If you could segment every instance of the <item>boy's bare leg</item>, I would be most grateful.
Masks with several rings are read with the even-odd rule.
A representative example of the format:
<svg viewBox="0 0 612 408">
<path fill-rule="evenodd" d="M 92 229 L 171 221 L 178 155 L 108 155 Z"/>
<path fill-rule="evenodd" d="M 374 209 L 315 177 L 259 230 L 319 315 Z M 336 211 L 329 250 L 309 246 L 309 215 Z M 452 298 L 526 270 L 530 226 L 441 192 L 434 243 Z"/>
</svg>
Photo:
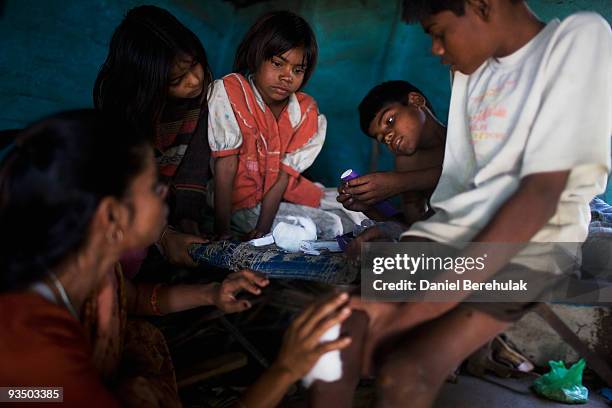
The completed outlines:
<svg viewBox="0 0 612 408">
<path fill-rule="evenodd" d="M 459 306 L 441 317 L 421 325 L 410 332 L 408 339 L 385 358 L 377 377 L 377 407 L 391 408 L 405 406 L 406 401 L 410 401 L 410 406 L 416 408 L 432 406 L 445 379 L 463 360 L 496 335 L 506 329 L 511 323 L 500 321 L 484 313 L 465 306 Z"/>
<path fill-rule="evenodd" d="M 351 407 L 355 390 L 362 373 L 369 374 L 372 351 L 387 340 L 393 342 L 393 337 L 406 332 L 417 325 L 442 315 L 457 305 L 455 302 L 428 302 L 410 303 L 362 302 L 358 297 L 352 299 L 351 305 L 354 309 L 351 317 L 344 322 L 341 333 L 352 338 L 351 345 L 340 352 L 343 366 L 343 374 L 341 379 L 335 382 L 329 383 L 317 381 L 312 385 L 309 395 L 309 406 L 314 407 L 332 407 L 336 408 Z"/>
<path fill-rule="evenodd" d="M 391 350 L 399 340 L 410 330 L 419 325 L 439 317 L 443 315 L 457 306 L 457 302 L 410 302 L 402 303 L 366 302 L 353 298 L 350 305 L 355 309 L 366 311 L 370 318 L 370 324 L 363 348 L 362 375 L 372 375 L 373 354 L 379 348 L 385 351 Z"/>
</svg>

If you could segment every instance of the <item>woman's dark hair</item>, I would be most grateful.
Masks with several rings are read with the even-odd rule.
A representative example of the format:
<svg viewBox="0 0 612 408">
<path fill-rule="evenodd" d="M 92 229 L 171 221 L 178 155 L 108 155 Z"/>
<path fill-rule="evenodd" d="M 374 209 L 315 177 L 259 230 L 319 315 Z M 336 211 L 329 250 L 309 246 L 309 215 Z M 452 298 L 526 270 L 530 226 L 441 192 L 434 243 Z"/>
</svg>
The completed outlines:
<svg viewBox="0 0 612 408">
<path fill-rule="evenodd" d="M 289 11 L 274 11 L 261 16 L 248 31 L 238 47 L 234 62 L 234 71 L 245 75 L 254 74 L 262 63 L 282 54 L 296 47 L 304 47 L 304 57 L 303 61 L 306 67 L 301 88 L 305 86 L 312 74 L 316 65 L 318 54 L 318 47 L 314 33 L 308 23 L 301 16 Z"/>
<path fill-rule="evenodd" d="M 126 194 L 132 180 L 145 169 L 149 146 L 149 141 L 127 126 L 111 126 L 112 121 L 104 120 L 98 112 L 90 109 L 60 113 L 36 123 L 18 133 L 15 145 L 0 164 L 0 229 L 4 237 L 0 250 L 0 291 L 23 289 L 38 279 L 83 244 L 93 215 L 102 199 L 109 196 L 121 198 Z"/>
<path fill-rule="evenodd" d="M 425 95 L 417 87 L 406 81 L 398 80 L 394 80 L 381 83 L 370 90 L 361 102 L 358 107 L 360 123 L 360 128 L 366 135 L 370 136 L 368 132 L 371 122 L 382 109 L 393 103 L 399 103 L 405 105 L 408 103 L 408 94 L 412 92 L 416 92 L 424 97 L 427 108 L 435 115 L 433 108 Z"/>
<path fill-rule="evenodd" d="M 202 65 L 205 75 L 204 91 L 212 80 L 212 76 L 204 48 L 196 35 L 177 20 L 174 16 L 164 9 L 153 6 L 140 6 L 130 10 L 114 32 L 110 44 L 108 56 L 101 68 L 95 83 L 93 97 L 95 107 L 111 116 L 132 123 L 154 138 L 156 126 L 167 97 L 170 81 L 169 76 L 176 59 L 181 53 L 189 55 Z"/>
</svg>

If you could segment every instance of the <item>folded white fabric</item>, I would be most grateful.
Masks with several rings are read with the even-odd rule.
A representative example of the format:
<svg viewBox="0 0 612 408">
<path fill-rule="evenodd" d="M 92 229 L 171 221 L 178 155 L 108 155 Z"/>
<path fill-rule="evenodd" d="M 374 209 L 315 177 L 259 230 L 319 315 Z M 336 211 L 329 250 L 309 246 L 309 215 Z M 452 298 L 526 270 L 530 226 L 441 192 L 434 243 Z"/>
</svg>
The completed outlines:
<svg viewBox="0 0 612 408">
<path fill-rule="evenodd" d="M 317 240 L 317 233 L 316 226 L 310 217 L 292 216 L 286 216 L 285 218 L 288 222 L 279 222 L 274 229 L 272 233 L 275 242 L 277 246 L 289 252 L 300 252 L 300 244 L 302 241 L 313 240 Z"/>
<path fill-rule="evenodd" d="M 319 380 L 327 382 L 333 382 L 339 380 L 342 375 L 342 364 L 339 350 L 336 350 L 323 354 L 311 370 L 302 380 L 303 385 L 308 388 L 315 380 Z M 340 334 L 340 324 L 336 324 L 326 331 L 320 339 L 320 342 L 327 342 L 337 340 Z"/>
<path fill-rule="evenodd" d="M 267 234 L 262 237 L 253 239 L 248 241 L 248 243 L 256 247 L 264 246 L 273 244 L 274 243 L 274 239 L 271 232 L 270 234 Z"/>
<path fill-rule="evenodd" d="M 321 241 L 302 241 L 300 244 L 300 250 L 307 254 L 316 255 L 320 255 L 321 251 L 338 252 L 343 252 L 339 245 L 337 241 L 327 241 L 323 240 Z"/>
</svg>

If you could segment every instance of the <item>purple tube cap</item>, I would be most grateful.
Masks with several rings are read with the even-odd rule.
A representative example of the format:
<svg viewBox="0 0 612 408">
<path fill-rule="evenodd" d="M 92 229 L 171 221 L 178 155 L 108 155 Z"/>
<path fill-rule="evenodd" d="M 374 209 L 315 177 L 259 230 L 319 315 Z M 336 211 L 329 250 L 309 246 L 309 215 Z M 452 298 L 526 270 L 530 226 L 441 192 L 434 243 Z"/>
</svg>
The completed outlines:
<svg viewBox="0 0 612 408">
<path fill-rule="evenodd" d="M 349 169 L 342 173 L 342 174 L 340 178 L 342 181 L 346 182 L 348 181 L 356 178 L 359 177 L 359 174 L 353 170 L 351 169 Z"/>
</svg>

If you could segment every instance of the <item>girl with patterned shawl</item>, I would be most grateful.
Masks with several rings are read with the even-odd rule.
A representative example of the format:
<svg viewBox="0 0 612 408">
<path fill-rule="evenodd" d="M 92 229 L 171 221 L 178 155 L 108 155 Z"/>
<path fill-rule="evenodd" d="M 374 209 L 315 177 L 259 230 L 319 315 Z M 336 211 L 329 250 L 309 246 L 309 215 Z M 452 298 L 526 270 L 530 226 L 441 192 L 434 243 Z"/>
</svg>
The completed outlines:
<svg viewBox="0 0 612 408">
<path fill-rule="evenodd" d="M 126 120 L 149 136 L 154 147 L 161 177 L 170 187 L 169 202 L 170 206 L 169 229 L 164 230 L 159 243 L 166 257 L 173 263 L 194 265 L 186 250 L 190 244 L 204 241 L 200 236 L 200 223 L 206 207 L 206 188 L 209 177 L 210 150 L 206 139 L 207 123 L 206 91 L 212 79 L 204 48 L 197 37 L 166 10 L 153 6 L 140 6 L 130 10 L 115 31 L 112 37 L 107 58 L 102 66 L 94 87 L 94 105 L 111 120 Z"/>
</svg>

